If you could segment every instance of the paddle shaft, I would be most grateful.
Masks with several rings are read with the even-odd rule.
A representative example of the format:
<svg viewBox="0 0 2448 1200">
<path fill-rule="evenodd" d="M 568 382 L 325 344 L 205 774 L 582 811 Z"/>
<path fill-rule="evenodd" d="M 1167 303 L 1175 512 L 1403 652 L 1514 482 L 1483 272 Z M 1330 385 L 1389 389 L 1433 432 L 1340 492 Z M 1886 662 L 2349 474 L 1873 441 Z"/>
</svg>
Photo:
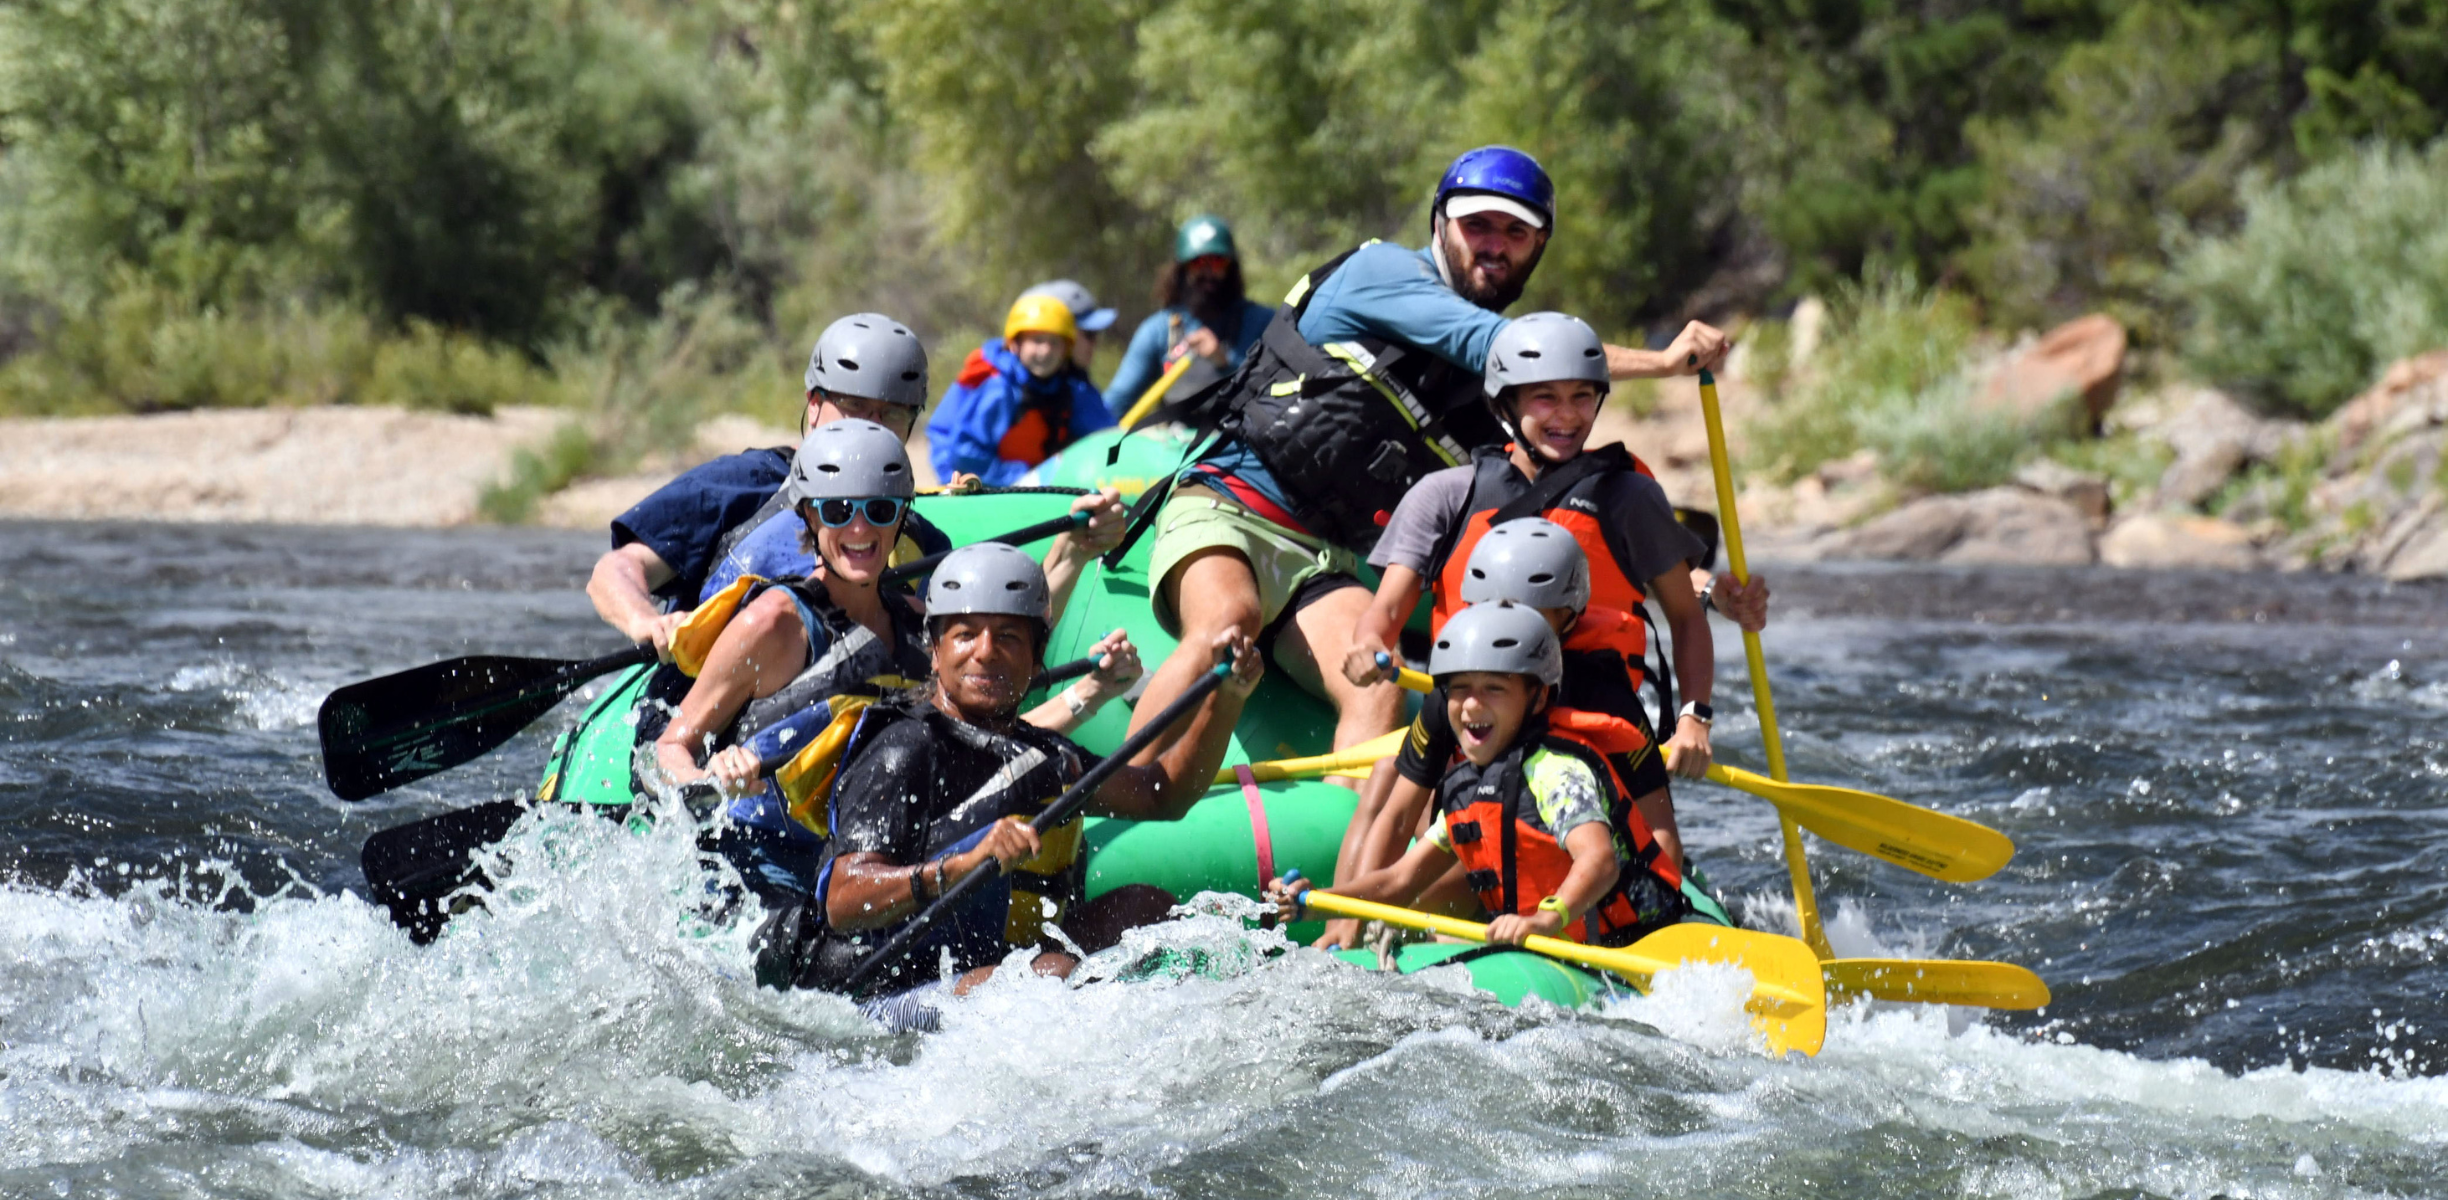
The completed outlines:
<svg viewBox="0 0 2448 1200">
<path fill-rule="evenodd" d="M 1719 511 L 1719 524 L 1731 572 L 1738 583 L 1748 584 L 1749 578 L 1714 374 L 1704 368 L 1698 376 Z M 1823 959 L 1834 957 L 1822 927 L 1799 829 L 1790 815 L 1779 809 L 1780 830 L 1803 940 Z M 1771 778 L 1783 783 L 1788 777 L 1772 693 L 1758 633 L 1745 629 L 1742 634 L 1753 693 Z"/>
<path fill-rule="evenodd" d="M 403 723 L 365 737 L 364 744 L 372 749 L 400 739 L 401 734 L 433 725 L 449 723 L 553 692 L 566 691 L 609 672 L 653 661 L 658 657 L 652 645 L 638 645 L 616 653 L 589 660 L 574 660 L 540 678 L 532 679 L 508 689 L 447 704 L 416 721 Z"/>
<path fill-rule="evenodd" d="M 1155 409 L 1164 396 L 1195 362 L 1195 356 L 1184 351 L 1178 359 L 1166 368 L 1162 375 L 1137 399 L 1118 423 L 1121 429 L 1127 432 L 1133 428 Z"/>
<path fill-rule="evenodd" d="M 1232 668 L 1228 662 L 1207 673 L 1099 763 L 1029 822 L 1040 835 L 1069 821 L 1113 774 L 1159 739 L 1221 686 Z M 840 987 L 848 993 L 885 965 L 953 908 L 971 891 L 1005 872 L 1000 859 L 990 859 L 988 864 L 956 880 L 929 906 L 922 910 L 849 974 Z"/>
<path fill-rule="evenodd" d="M 1027 526 L 983 541 L 1018 546 L 1064 533 L 1086 522 L 1090 514 L 1084 510 Z M 887 569 L 881 576 L 882 586 L 891 586 L 929 573 L 954 551 L 945 551 L 925 556 L 903 565 Z"/>
</svg>

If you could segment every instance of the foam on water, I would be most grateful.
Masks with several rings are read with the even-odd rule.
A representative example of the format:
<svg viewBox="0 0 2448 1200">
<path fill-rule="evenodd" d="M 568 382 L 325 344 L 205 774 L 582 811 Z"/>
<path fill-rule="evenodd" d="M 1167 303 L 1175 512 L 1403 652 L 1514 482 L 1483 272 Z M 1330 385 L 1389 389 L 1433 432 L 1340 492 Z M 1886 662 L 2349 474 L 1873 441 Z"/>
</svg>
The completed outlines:
<svg viewBox="0 0 2448 1200">
<path fill-rule="evenodd" d="M 1629 1195 L 1782 1194 L 1821 1187 L 1917 1194 L 2072 1196 L 2128 1185 L 2175 1197 L 2360 1195 L 2414 1178 L 2448 1141 L 2448 1080 L 2282 1069 L 2230 1076 L 2195 1060 L 2155 1061 L 1882 1006 L 1837 1011 L 1818 1059 L 1765 1059 L 1740 1009 L 1748 975 L 1723 967 L 1669 973 L 1655 994 L 1576 1014 L 1541 1005 L 1510 1011 L 1468 992 L 1457 969 L 1398 979 L 1361 971 L 1243 926 L 1245 902 L 1217 898 L 1091 962 L 1089 976 L 1123 976 L 1159 949 L 1201 971 L 1076 986 L 1014 970 L 944 1007 L 941 1033 L 890 1038 L 836 997 L 756 989 L 744 969 L 753 917 L 713 924 L 690 838 L 672 832 L 635 836 L 599 819 L 533 818 L 505 845 L 498 896 L 422 950 L 357 898 L 292 894 L 229 912 L 201 881 L 158 882 L 120 896 L 0 888 L 0 1193 L 52 1178 L 138 1196 L 206 1190 L 339 1196 L 649 1195 L 790 1185 L 972 1189 L 976 1180 L 1069 1194 L 1468 1193 L 1578 1187 Z"/>
</svg>

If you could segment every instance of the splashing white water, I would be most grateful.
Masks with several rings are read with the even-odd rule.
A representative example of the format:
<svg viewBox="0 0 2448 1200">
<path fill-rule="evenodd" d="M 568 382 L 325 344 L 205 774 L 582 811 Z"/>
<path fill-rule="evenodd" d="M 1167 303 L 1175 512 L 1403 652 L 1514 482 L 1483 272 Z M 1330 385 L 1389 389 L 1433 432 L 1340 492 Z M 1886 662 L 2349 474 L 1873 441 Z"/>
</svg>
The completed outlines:
<svg viewBox="0 0 2448 1200">
<path fill-rule="evenodd" d="M 757 989 L 745 970 L 754 905 L 733 925 L 709 923 L 693 839 L 675 827 L 638 836 L 596 818 L 530 818 L 494 864 L 504 885 L 433 947 L 417 949 L 375 909 L 350 896 L 281 897 L 232 913 L 158 883 L 118 897 L 0 888 L 0 1194 L 56 1179 L 137 1196 L 214 1192 L 343 1196 L 628 1195 L 911 1186 L 1101 1194 L 1534 1191 L 1571 1186 L 1627 1195 L 1765 1194 L 1776 1187 L 1898 1194 L 2079 1195 L 2129 1185 L 2168 1195 L 2345 1195 L 2439 1151 L 2448 1122 L 2448 1082 L 2323 1071 L 2226 1076 L 2204 1065 L 2035 1042 L 1923 1010 L 1839 1010 L 1817 1060 L 1763 1058 L 1740 1008 L 1745 974 L 1718 968 L 1669 973 L 1656 994 L 1574 1014 L 1542 1005 L 1508 1011 L 1467 990 L 1457 968 L 1398 978 L 1362 971 L 1243 926 L 1245 902 L 1212 898 L 1088 964 L 1078 987 L 1014 970 L 944 1008 L 941 1033 L 889 1038 L 837 997 Z M 1150 972 L 1159 959 L 1200 969 Z"/>
</svg>

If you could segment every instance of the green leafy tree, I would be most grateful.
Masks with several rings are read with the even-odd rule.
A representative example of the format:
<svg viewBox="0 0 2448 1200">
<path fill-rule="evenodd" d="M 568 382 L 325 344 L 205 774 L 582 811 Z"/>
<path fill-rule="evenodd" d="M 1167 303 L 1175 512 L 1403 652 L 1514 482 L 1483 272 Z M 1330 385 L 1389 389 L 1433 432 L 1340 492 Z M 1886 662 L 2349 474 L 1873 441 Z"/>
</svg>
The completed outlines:
<svg viewBox="0 0 2448 1200">
<path fill-rule="evenodd" d="M 1973 240 L 1960 258 L 1997 321 L 2028 326 L 2049 325 L 2103 306 L 2148 345 L 2166 339 L 2163 277 L 2169 233 L 2211 227 L 2231 218 L 2239 176 L 2285 137 L 2275 122 L 2272 37 L 2231 10 L 2145 0 L 2122 13 L 2106 38 L 2070 49 L 2048 75 L 2049 105 L 2029 121 L 1975 119 L 1967 128 L 1985 171 L 1985 194 L 1967 215 Z"/>
</svg>

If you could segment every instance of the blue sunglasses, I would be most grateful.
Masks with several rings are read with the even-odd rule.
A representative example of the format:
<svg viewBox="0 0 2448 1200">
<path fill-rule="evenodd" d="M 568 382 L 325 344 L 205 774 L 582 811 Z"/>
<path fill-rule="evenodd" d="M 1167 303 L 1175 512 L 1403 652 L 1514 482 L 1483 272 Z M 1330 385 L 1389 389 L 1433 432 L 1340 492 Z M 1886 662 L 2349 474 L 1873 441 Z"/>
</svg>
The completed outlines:
<svg viewBox="0 0 2448 1200">
<path fill-rule="evenodd" d="M 826 527 L 839 528 L 849 525 L 855 516 L 863 515 L 870 525 L 881 527 L 891 525 L 899 521 L 908 503 L 905 499 L 890 497 L 871 497 L 862 499 L 826 499 L 816 502 L 815 509 L 819 521 Z"/>
</svg>

